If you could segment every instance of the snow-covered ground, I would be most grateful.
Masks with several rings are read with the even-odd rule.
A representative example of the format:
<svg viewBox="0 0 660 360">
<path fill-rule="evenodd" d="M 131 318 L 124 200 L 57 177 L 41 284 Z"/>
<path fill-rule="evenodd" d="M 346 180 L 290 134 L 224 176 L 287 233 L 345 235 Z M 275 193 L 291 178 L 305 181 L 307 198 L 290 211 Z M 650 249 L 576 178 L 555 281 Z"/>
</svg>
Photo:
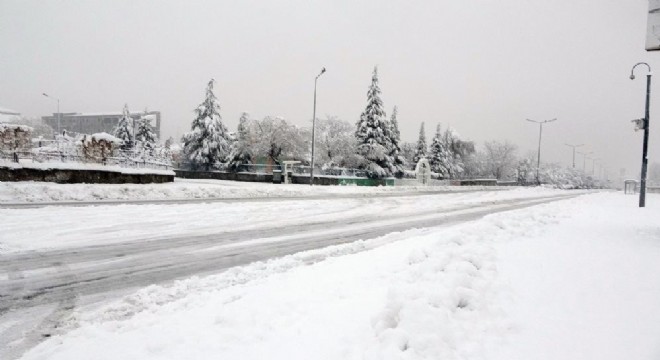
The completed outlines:
<svg viewBox="0 0 660 360">
<path fill-rule="evenodd" d="M 467 187 L 453 186 L 424 186 L 370 187 L 346 186 L 310 186 L 287 184 L 255 183 L 214 180 L 196 180 L 175 178 L 175 183 L 152 184 L 61 184 L 42 182 L 0 182 L 0 203 L 6 202 L 85 201 L 112 200 L 140 200 L 224 198 L 283 197 L 291 196 L 328 195 L 344 194 L 356 196 L 374 194 L 409 192 L 458 191 L 465 191 Z M 469 189 L 482 189 L 491 190 L 495 187 L 470 187 Z"/>
<path fill-rule="evenodd" d="M 237 267 L 217 275 L 179 281 L 167 287 L 151 286 L 102 308 L 76 314 L 75 327 L 67 333 L 48 340 L 24 355 L 24 359 L 472 359 L 657 359 L 660 355 L 660 290 L 660 195 L 649 194 L 646 209 L 636 208 L 636 198 L 618 193 L 603 193 L 492 215 L 477 221 L 446 228 L 416 230 Z"/>
</svg>

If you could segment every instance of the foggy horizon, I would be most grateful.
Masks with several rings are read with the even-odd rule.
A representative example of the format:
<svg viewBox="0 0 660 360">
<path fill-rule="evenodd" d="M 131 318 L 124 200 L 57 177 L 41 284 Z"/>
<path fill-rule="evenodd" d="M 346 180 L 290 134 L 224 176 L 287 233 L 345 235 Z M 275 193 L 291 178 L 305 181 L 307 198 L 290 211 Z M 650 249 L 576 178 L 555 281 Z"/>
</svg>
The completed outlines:
<svg viewBox="0 0 660 360">
<path fill-rule="evenodd" d="M 24 116 L 39 117 L 55 113 L 56 103 L 40 95 L 44 92 L 61 99 L 61 112 L 120 112 L 125 102 L 132 111 L 162 111 L 161 138 L 174 137 L 178 141 L 194 119 L 193 109 L 203 100 L 206 83 L 213 77 L 224 124 L 233 132 L 243 111 L 255 118 L 277 115 L 298 126 L 311 127 L 314 78 L 324 66 L 328 70 L 318 81 L 317 117 L 336 116 L 354 125 L 364 108 L 373 66 L 378 66 L 382 97 L 388 117 L 396 104 L 402 141 L 416 142 L 421 122 L 426 122 L 427 141 L 432 138 L 436 123 L 455 129 L 464 138 L 481 146 L 485 140 L 509 141 L 519 146 L 518 156 L 537 151 L 538 126 L 525 120 L 558 120 L 543 127 L 542 162 L 571 163 L 572 149 L 564 144 L 586 144 L 609 170 L 612 179 L 625 167 L 627 177 L 637 176 L 641 163 L 642 132 L 634 132 L 631 119 L 643 117 L 646 69 L 637 68 L 635 81 L 628 79 L 634 63 L 647 61 L 653 69 L 660 69 L 657 54 L 644 51 L 648 1 L 602 1 L 596 6 L 586 0 L 537 3 L 510 0 L 502 1 L 464 1 L 426 2 L 368 1 L 308 2 L 116 1 L 110 2 L 0 1 L 0 37 L 2 41 L 0 106 L 21 112 Z M 655 130 L 656 86 L 652 86 L 649 164 L 656 162 L 660 138 Z M 576 168 L 582 168 L 582 156 L 576 157 Z"/>
</svg>

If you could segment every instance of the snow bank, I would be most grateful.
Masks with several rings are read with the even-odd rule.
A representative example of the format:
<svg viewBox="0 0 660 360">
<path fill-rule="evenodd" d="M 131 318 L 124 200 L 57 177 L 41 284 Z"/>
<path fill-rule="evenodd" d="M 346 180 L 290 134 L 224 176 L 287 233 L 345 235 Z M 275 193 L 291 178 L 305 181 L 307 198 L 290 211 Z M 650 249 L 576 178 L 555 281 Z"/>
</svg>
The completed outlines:
<svg viewBox="0 0 660 360">
<path fill-rule="evenodd" d="M 398 187 L 372 187 L 340 186 L 330 187 L 258 183 L 237 182 L 216 180 L 193 180 L 176 178 L 174 183 L 156 184 L 63 184 L 32 182 L 0 182 L 0 202 L 24 202 L 69 201 L 125 200 L 174 199 L 200 198 L 259 197 L 297 196 L 332 194 L 367 194 L 408 192 L 461 191 L 469 190 L 464 187 L 418 187 L 414 186 Z M 144 169 L 134 169 L 118 168 L 125 172 L 129 171 L 155 173 L 172 174 L 171 171 Z M 110 167 L 79 164 L 83 168 L 106 169 Z M 496 190 L 492 187 L 469 187 L 473 190 Z M 52 168 L 54 164 L 34 164 L 46 168 Z"/>
<path fill-rule="evenodd" d="M 179 281 L 168 287 L 152 286 L 100 310 L 75 314 L 69 333 L 48 340 L 25 355 L 24 359 L 67 359 L 92 356 L 96 359 L 134 358 L 139 359 L 395 359 L 450 359 L 479 358 L 486 350 L 484 344 L 507 334 L 509 324 L 497 301 L 503 287 L 498 278 L 497 245 L 504 240 L 535 236 L 567 215 L 565 205 L 553 204 L 489 216 L 479 221 L 445 229 L 417 230 L 295 255 L 235 268 L 218 275 Z"/>
</svg>

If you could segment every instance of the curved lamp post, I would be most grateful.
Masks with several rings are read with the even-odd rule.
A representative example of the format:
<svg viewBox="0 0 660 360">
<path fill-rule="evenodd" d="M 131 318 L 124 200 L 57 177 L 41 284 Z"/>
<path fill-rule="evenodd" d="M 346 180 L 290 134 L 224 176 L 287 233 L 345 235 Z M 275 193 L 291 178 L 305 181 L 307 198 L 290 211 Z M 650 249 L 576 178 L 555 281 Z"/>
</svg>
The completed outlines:
<svg viewBox="0 0 660 360">
<path fill-rule="evenodd" d="M 326 72 L 326 68 L 322 68 L 321 72 L 317 75 L 315 79 L 314 94 L 313 116 L 312 133 L 312 144 L 311 157 L 310 180 L 310 186 L 313 186 L 314 178 L 314 164 L 315 142 L 315 122 L 316 114 L 317 84 L 318 78 Z"/>
<path fill-rule="evenodd" d="M 540 166 L 541 150 L 541 144 L 542 130 L 543 124 L 555 121 L 558 120 L 555 118 L 553 119 L 541 121 L 537 121 L 529 119 L 525 119 L 528 121 L 533 122 L 539 124 L 539 137 L 538 148 L 537 163 L 537 167 L 536 176 L 537 184 L 540 185 L 539 170 Z"/>
<path fill-rule="evenodd" d="M 643 123 L 644 134 L 643 141 L 643 146 L 642 163 L 640 187 L 639 207 L 645 207 L 646 186 L 647 168 L 648 161 L 647 156 L 649 136 L 649 126 L 650 120 L 649 111 L 650 91 L 652 71 L 650 65 L 644 62 L 641 62 L 634 65 L 631 71 L 630 79 L 635 80 L 634 72 L 636 67 L 640 65 L 644 65 L 648 68 L 646 94 L 645 111 L 645 115 Z"/>
<path fill-rule="evenodd" d="M 60 104 L 60 100 L 59 99 L 44 93 L 41 94 L 46 97 L 54 100 L 57 101 L 57 132 L 59 135 L 61 128 L 60 130 L 61 122 Z"/>
</svg>

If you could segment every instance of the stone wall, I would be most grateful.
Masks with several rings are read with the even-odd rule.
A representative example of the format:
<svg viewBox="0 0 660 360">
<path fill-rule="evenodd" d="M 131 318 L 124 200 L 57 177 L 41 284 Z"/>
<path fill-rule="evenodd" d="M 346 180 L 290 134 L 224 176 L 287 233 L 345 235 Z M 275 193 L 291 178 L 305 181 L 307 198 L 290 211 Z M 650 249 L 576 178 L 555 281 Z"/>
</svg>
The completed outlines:
<svg viewBox="0 0 660 360">
<path fill-rule="evenodd" d="M 255 182 L 273 182 L 273 175 L 271 174 L 236 173 L 227 172 L 205 171 L 174 170 L 176 174 L 176 177 L 192 179 L 205 179 L 228 180 L 234 181 Z"/>
<path fill-rule="evenodd" d="M 0 181 L 40 181 L 62 183 L 97 183 L 112 184 L 135 183 L 139 184 L 154 183 L 174 182 L 174 175 L 152 174 L 131 174 L 109 171 L 96 170 L 50 169 L 18 168 L 0 166 Z"/>
</svg>

